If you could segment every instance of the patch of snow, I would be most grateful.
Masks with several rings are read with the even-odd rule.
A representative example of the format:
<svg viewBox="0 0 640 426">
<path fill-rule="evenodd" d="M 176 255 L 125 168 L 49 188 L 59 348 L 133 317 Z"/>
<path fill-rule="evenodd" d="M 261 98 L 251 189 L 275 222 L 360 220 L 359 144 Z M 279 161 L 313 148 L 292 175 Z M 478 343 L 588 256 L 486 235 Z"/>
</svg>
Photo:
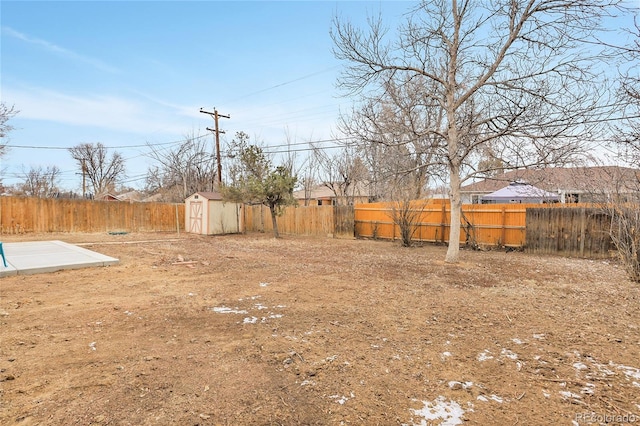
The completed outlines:
<svg viewBox="0 0 640 426">
<path fill-rule="evenodd" d="M 499 403 L 503 403 L 503 398 L 494 394 L 492 394 L 489 398 L 494 401 Z"/>
<path fill-rule="evenodd" d="M 486 350 L 477 355 L 477 360 L 481 362 L 493 359 L 493 356 L 489 355 L 490 351 L 488 350 Z"/>
<path fill-rule="evenodd" d="M 221 306 L 223 307 L 215 307 L 211 308 L 212 311 L 217 313 L 226 314 L 246 314 L 249 313 L 245 310 L 241 310 L 238 308 L 232 309 L 232 308 Z"/>
<path fill-rule="evenodd" d="M 501 355 L 505 356 L 510 359 L 513 360 L 514 360 L 518 359 L 518 355 L 511 351 L 505 348 L 504 347 L 501 351 Z"/>
<path fill-rule="evenodd" d="M 266 287 L 270 284 L 265 282 L 260 282 L 259 285 L 261 287 Z"/>
<path fill-rule="evenodd" d="M 606 375 L 609 376 L 614 376 L 615 374 L 616 373 L 608 369 L 602 365 L 598 365 L 598 369 Z"/>
<path fill-rule="evenodd" d="M 633 367 L 622 365 L 616 364 L 610 361 L 609 365 L 623 371 L 624 374 L 629 378 L 637 379 L 640 380 L 640 369 Z"/>
<path fill-rule="evenodd" d="M 575 399 L 581 399 L 581 396 L 576 394 L 569 391 L 559 391 L 560 394 L 563 398 L 568 399 L 570 398 Z"/>
<path fill-rule="evenodd" d="M 538 334 L 534 333 L 533 336 L 533 338 L 540 340 L 543 340 L 545 338 L 545 334 L 542 333 Z"/>
<path fill-rule="evenodd" d="M 488 402 L 488 399 L 483 395 L 478 395 L 477 398 L 477 400 L 484 401 L 484 402 Z"/>
<path fill-rule="evenodd" d="M 96 342 L 91 342 L 89 345 L 89 347 L 92 349 L 90 350 L 96 351 Z"/>
<path fill-rule="evenodd" d="M 256 317 L 245 317 L 243 321 L 244 324 L 255 324 L 257 322 L 258 318 Z"/>
<path fill-rule="evenodd" d="M 421 409 L 409 409 L 413 414 L 422 418 L 419 423 L 412 423 L 413 426 L 426 426 L 430 424 L 432 420 L 441 420 L 440 425 L 447 426 L 453 426 L 463 424 L 463 419 L 464 411 L 460 405 L 456 402 L 451 400 L 447 401 L 444 396 L 440 396 L 431 402 L 427 401 L 421 401 L 425 406 Z"/>
<path fill-rule="evenodd" d="M 543 390 L 543 392 L 542 392 L 544 397 L 546 398 L 550 398 L 551 394 L 547 391 Z"/>
<path fill-rule="evenodd" d="M 467 389 L 473 386 L 473 382 L 467 381 L 468 382 L 450 381 L 448 383 L 449 388 L 454 389 L 454 388 L 463 389 Z"/>
<path fill-rule="evenodd" d="M 336 399 L 336 402 L 341 405 L 343 405 L 350 399 L 354 398 L 355 396 L 353 392 L 351 392 L 349 397 L 337 395 L 333 395 L 329 396 L 329 398 L 334 399 Z"/>
<path fill-rule="evenodd" d="M 300 385 L 303 386 L 311 386 L 315 385 L 315 382 L 310 380 L 303 380 Z"/>
<path fill-rule="evenodd" d="M 253 306 L 259 310 L 262 310 L 267 309 L 269 308 L 265 306 L 259 303 L 257 304 L 256 304 Z"/>
<path fill-rule="evenodd" d="M 581 362 L 577 362 L 573 364 L 573 367 L 578 370 L 583 370 L 588 369 L 588 366 Z"/>
<path fill-rule="evenodd" d="M 443 362 L 447 357 L 449 357 L 453 355 L 450 352 L 446 351 L 441 354 L 441 358 Z"/>
<path fill-rule="evenodd" d="M 594 395 L 595 389 L 595 384 L 589 383 L 587 383 L 586 386 L 581 389 L 581 393 L 583 394 L 590 395 Z"/>
<path fill-rule="evenodd" d="M 523 341 L 517 338 L 512 338 L 514 339 L 511 339 L 513 343 L 518 344 L 516 345 L 520 345 L 524 343 Z"/>
</svg>

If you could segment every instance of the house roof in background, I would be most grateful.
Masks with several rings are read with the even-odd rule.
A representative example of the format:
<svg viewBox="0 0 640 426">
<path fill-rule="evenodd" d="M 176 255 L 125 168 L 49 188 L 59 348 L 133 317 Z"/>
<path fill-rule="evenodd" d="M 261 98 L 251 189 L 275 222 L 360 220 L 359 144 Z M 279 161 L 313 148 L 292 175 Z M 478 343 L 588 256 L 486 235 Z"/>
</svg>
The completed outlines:
<svg viewBox="0 0 640 426">
<path fill-rule="evenodd" d="M 549 192 L 567 191 L 586 192 L 592 191 L 619 192 L 638 191 L 640 186 L 640 170 L 616 166 L 600 166 L 596 167 L 551 168 L 537 169 L 527 169 L 508 171 L 490 178 L 461 187 L 463 193 L 490 193 L 498 190 L 513 182 L 518 182 L 530 184 Z"/>
<path fill-rule="evenodd" d="M 558 200 L 558 194 L 543 190 L 532 185 L 519 183 L 512 183 L 507 186 L 482 197 L 483 200 L 499 201 L 502 200 L 512 200 L 525 199 L 529 200 L 533 199 L 552 200 Z"/>
<path fill-rule="evenodd" d="M 307 195 L 304 190 L 299 190 L 292 192 L 295 199 L 328 199 L 335 198 L 334 192 L 325 184 L 320 184 L 313 187 Z M 347 195 L 351 197 L 366 197 L 370 196 L 366 183 L 359 182 L 349 187 Z"/>
</svg>

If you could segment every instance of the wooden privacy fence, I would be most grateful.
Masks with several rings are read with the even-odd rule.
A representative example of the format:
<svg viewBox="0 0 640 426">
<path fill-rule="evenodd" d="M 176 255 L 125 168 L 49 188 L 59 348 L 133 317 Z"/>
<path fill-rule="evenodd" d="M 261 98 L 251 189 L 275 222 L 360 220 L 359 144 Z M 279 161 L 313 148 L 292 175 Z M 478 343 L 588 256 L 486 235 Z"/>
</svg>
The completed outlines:
<svg viewBox="0 0 640 426">
<path fill-rule="evenodd" d="M 610 217 L 604 213 L 602 209 L 583 207 L 579 208 L 528 208 L 526 214 L 526 248 L 527 252 L 542 254 L 558 254 L 566 256 L 575 256 L 593 258 L 609 258 L 616 249 L 609 234 Z"/>
<path fill-rule="evenodd" d="M 492 204 L 488 205 L 463 205 L 460 243 L 493 246 L 526 247 L 527 252 L 598 258 L 609 257 L 616 249 L 609 236 L 609 218 L 601 209 L 588 205 Z M 107 232 L 184 231 L 185 204 L 157 203 L 137 203 L 105 201 L 11 197 L 0 197 L 0 233 L 9 234 L 37 232 Z M 400 239 L 400 229 L 393 219 L 394 209 L 402 208 L 402 203 L 371 203 L 352 206 L 309 206 L 288 207 L 277 219 L 279 230 L 282 234 L 393 239 Z M 408 207 L 409 212 L 415 215 L 412 221 L 415 227 L 413 240 L 448 243 L 450 227 L 450 205 L 446 203 L 413 201 Z M 273 232 L 269 208 L 261 205 L 246 205 L 244 209 L 245 231 Z"/>
<path fill-rule="evenodd" d="M 353 236 L 353 207 L 349 206 L 292 206 L 286 208 L 281 215 L 277 217 L 278 230 L 282 234 L 324 236 Z M 245 214 L 245 231 L 273 232 L 272 221 L 268 207 L 261 205 L 247 205 L 244 210 Z"/>
<path fill-rule="evenodd" d="M 0 233 L 9 234 L 39 232 L 100 232 L 123 231 L 128 232 L 169 231 L 178 232 L 184 230 L 184 204 L 162 203 L 135 203 L 112 201 L 104 201 L 65 199 L 52 199 L 13 197 L 0 197 Z"/>
<path fill-rule="evenodd" d="M 527 207 L 536 206 L 540 204 L 500 204 L 478 205 L 463 205 L 462 212 L 460 242 L 482 245 L 521 247 L 525 244 L 525 216 Z M 391 239 L 400 238 L 400 228 L 393 220 L 394 210 L 402 209 L 402 202 L 395 203 L 380 203 L 360 204 L 355 206 L 355 236 L 360 237 Z M 448 242 L 449 238 L 451 209 L 449 203 L 437 202 L 425 202 L 413 201 L 411 205 L 411 213 L 415 215 L 413 222 L 415 229 L 412 240 L 431 242 Z"/>
</svg>

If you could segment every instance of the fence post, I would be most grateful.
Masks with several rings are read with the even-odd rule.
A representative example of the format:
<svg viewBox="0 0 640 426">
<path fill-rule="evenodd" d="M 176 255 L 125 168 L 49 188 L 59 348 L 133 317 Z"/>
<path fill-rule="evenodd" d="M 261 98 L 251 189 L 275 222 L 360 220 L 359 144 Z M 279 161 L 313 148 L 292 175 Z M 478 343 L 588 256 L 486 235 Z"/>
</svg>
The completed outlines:
<svg viewBox="0 0 640 426">
<path fill-rule="evenodd" d="M 582 257 L 584 257 L 585 242 L 586 232 L 586 210 L 583 206 L 580 210 L 581 218 L 580 240 L 580 244 L 579 249 L 581 258 Z"/>
<path fill-rule="evenodd" d="M 175 206 L 176 224 L 177 233 L 179 236 L 180 232 L 179 223 L 178 204 L 176 202 Z"/>
<path fill-rule="evenodd" d="M 446 205 L 443 201 L 442 206 L 441 225 L 441 242 L 445 244 L 445 230 L 446 210 Z"/>
<path fill-rule="evenodd" d="M 505 246 L 506 240 L 506 208 L 503 204 L 501 215 L 502 221 L 501 240 L 502 246 Z"/>
</svg>

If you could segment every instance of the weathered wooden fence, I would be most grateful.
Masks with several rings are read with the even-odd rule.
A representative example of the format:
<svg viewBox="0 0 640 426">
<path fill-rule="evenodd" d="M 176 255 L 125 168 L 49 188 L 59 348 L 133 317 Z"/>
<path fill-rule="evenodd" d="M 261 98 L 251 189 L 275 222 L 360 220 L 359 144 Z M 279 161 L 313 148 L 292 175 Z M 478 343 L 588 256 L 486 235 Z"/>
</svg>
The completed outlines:
<svg viewBox="0 0 640 426">
<path fill-rule="evenodd" d="M 481 245 L 522 247 L 525 242 L 525 215 L 527 207 L 540 205 L 516 204 L 494 204 L 490 205 L 463 205 L 462 213 L 460 243 L 466 242 Z M 355 205 L 355 235 L 361 237 L 389 239 L 400 239 L 400 228 L 393 219 L 395 210 L 397 212 L 404 207 L 398 203 L 372 203 Z M 448 203 L 428 203 L 412 202 L 410 213 L 415 215 L 412 222 L 416 228 L 413 237 L 415 241 L 438 242 L 448 242 L 449 238 L 451 209 Z"/>
<path fill-rule="evenodd" d="M 525 248 L 527 252 L 593 258 L 608 258 L 615 252 L 615 247 L 609 236 L 609 219 L 602 210 L 587 204 L 489 204 L 487 205 L 463 205 L 462 213 L 460 242 L 478 245 Z M 400 228 L 393 220 L 393 214 L 403 207 L 397 203 L 356 204 L 355 211 L 355 235 L 362 237 L 390 239 L 400 239 Z M 413 222 L 415 226 L 414 240 L 445 243 L 449 241 L 450 221 L 450 205 L 446 203 L 428 203 L 412 202 L 411 210 L 415 215 Z"/>
<path fill-rule="evenodd" d="M 184 204 L 160 203 L 135 203 L 111 201 L 78 200 L 72 199 L 50 199 L 15 197 L 0 197 L 0 233 L 9 234 L 39 232 L 106 232 L 117 231 L 136 232 L 159 231 L 171 231 L 175 232 L 184 230 Z"/>
<path fill-rule="evenodd" d="M 349 206 L 294 206 L 285 208 L 282 215 L 277 217 L 278 230 L 282 234 L 324 236 L 349 236 L 353 237 L 353 208 Z M 253 205 L 245 207 L 245 231 L 273 232 L 272 221 L 268 207 L 261 205 Z"/>
<path fill-rule="evenodd" d="M 595 258 L 609 258 L 616 249 L 609 235 L 610 218 L 600 209 L 596 208 L 580 207 L 578 208 L 528 208 L 526 214 L 526 252 L 542 254 L 556 254 L 568 256 Z"/>
<path fill-rule="evenodd" d="M 616 250 L 609 236 L 609 219 L 601 210 L 588 205 L 493 204 L 489 205 L 463 205 L 460 242 L 491 246 L 525 247 L 528 252 L 597 258 L 609 257 Z M 38 232 L 107 232 L 184 231 L 185 216 L 185 204 L 157 203 L 138 203 L 84 200 L 26 198 L 21 197 L 0 197 L 0 233 L 8 234 Z M 400 228 L 393 221 L 394 210 L 401 206 L 396 203 L 370 203 L 353 206 L 326 206 L 288 207 L 277 220 L 281 234 L 392 239 L 400 239 Z M 445 203 L 415 201 L 409 208 L 416 218 L 412 221 L 415 225 L 414 241 L 448 242 L 450 227 L 450 205 Z M 269 209 L 261 205 L 245 207 L 245 231 L 273 232 Z"/>
</svg>

